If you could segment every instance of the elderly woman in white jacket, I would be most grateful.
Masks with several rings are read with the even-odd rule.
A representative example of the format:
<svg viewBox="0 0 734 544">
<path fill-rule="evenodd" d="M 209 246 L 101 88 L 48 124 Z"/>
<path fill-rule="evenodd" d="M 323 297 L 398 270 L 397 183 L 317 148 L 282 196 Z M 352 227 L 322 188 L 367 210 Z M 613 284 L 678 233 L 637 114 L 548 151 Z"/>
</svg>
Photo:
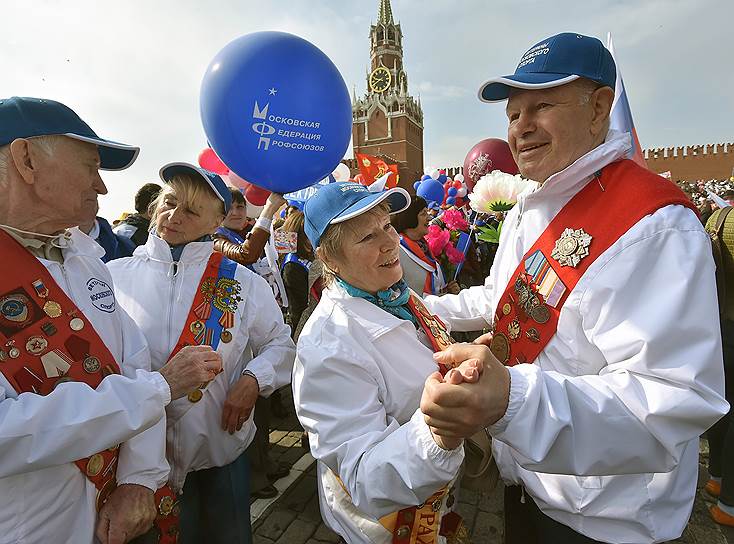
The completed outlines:
<svg viewBox="0 0 734 544">
<path fill-rule="evenodd" d="M 305 205 L 305 231 L 324 266 L 328 285 L 300 335 L 294 372 L 294 397 L 298 418 L 309 435 L 312 455 L 318 460 L 320 506 L 325 523 L 350 543 L 445 542 L 445 536 L 461 532 L 456 513 L 448 514 L 454 502 L 454 483 L 464 457 L 460 441 L 449 442 L 432 435 L 418 407 L 426 377 L 438 370 L 432 355 L 434 342 L 443 340 L 431 337 L 431 327 L 425 325 L 420 299 L 404 284 L 399 258 L 399 236 L 390 223 L 390 214 L 406 208 L 411 200 L 406 191 L 398 188 L 375 194 L 356 183 L 335 183 L 322 187 Z"/>
<path fill-rule="evenodd" d="M 209 344 L 222 355 L 224 372 L 203 388 L 167 406 L 167 458 L 171 466 L 170 485 L 180 494 L 180 542 L 250 543 L 251 539 L 249 516 L 248 463 L 243 453 L 256 431 L 251 414 L 258 395 L 266 396 L 289 382 L 294 356 L 294 345 L 271 290 L 264 280 L 246 268 L 214 252 L 210 236 L 223 219 L 231 203 L 230 191 L 219 176 L 185 163 L 173 163 L 161 168 L 161 178 L 166 183 L 155 204 L 152 221 L 154 228 L 145 246 L 138 247 L 132 257 L 109 262 L 117 300 L 140 326 L 150 347 L 153 369 L 159 368 L 185 344 Z"/>
</svg>

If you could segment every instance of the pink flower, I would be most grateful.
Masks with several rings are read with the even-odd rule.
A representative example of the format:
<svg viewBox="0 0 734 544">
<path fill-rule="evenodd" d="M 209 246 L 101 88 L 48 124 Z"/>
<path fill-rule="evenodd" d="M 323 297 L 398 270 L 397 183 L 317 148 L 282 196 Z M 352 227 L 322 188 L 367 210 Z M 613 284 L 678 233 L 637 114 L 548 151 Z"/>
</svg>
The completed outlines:
<svg viewBox="0 0 734 544">
<path fill-rule="evenodd" d="M 469 226 L 463 214 L 460 210 L 456 209 L 450 209 L 445 211 L 441 218 L 445 225 L 451 230 L 467 230 Z"/>
<path fill-rule="evenodd" d="M 429 225 L 428 234 L 424 237 L 432 254 L 437 257 L 441 254 L 448 243 L 450 238 L 450 233 L 448 230 L 442 229 L 437 225 Z"/>
<path fill-rule="evenodd" d="M 464 261 L 465 256 L 464 256 L 463 252 L 459 251 L 456 247 L 451 244 L 447 244 L 444 249 L 445 252 L 448 259 L 451 264 L 456 265 Z"/>
</svg>

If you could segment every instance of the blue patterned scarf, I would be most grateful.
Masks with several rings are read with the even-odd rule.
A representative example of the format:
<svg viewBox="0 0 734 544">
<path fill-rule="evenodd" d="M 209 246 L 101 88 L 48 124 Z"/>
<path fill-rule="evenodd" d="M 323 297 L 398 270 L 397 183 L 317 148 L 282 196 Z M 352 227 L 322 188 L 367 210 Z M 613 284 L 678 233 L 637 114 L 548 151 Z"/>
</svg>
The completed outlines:
<svg viewBox="0 0 734 544">
<path fill-rule="evenodd" d="M 415 326 L 418 322 L 407 306 L 410 294 L 407 283 L 402 279 L 387 289 L 379 291 L 375 295 L 353 286 L 337 276 L 337 281 L 347 292 L 351 296 L 364 299 L 374 304 L 380 308 L 401 319 L 410 320 Z"/>
</svg>

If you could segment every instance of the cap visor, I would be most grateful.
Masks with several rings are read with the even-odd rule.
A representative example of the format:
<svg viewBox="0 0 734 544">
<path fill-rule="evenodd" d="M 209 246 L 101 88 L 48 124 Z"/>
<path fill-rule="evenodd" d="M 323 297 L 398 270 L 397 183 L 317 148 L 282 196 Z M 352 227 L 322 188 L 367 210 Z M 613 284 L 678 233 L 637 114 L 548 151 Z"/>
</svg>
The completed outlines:
<svg viewBox="0 0 734 544">
<path fill-rule="evenodd" d="M 69 133 L 63 135 L 74 139 L 95 144 L 97 145 L 100 157 L 100 170 L 116 171 L 123 170 L 131 166 L 137 158 L 140 148 L 112 141 Z"/>
<path fill-rule="evenodd" d="M 329 223 L 334 224 L 343 222 L 358 216 L 377 206 L 383 201 L 387 200 L 390 207 L 390 214 L 398 213 L 408 207 L 411 201 L 409 193 L 403 188 L 397 187 L 383 192 L 371 194 L 369 196 L 362 199 L 346 209 Z"/>
<path fill-rule="evenodd" d="M 159 177 L 167 184 L 171 179 L 177 175 L 197 175 L 207 183 L 217 197 L 224 202 L 226 208 L 226 202 L 212 181 L 203 170 L 191 164 L 182 162 L 177 162 L 164 165 L 159 172 Z"/>
<path fill-rule="evenodd" d="M 539 89 L 550 88 L 570 83 L 580 77 L 576 75 L 549 73 L 522 73 L 490 79 L 480 86 L 478 96 L 481 101 L 490 103 L 502 101 L 508 99 L 511 88 L 526 89 Z"/>
</svg>

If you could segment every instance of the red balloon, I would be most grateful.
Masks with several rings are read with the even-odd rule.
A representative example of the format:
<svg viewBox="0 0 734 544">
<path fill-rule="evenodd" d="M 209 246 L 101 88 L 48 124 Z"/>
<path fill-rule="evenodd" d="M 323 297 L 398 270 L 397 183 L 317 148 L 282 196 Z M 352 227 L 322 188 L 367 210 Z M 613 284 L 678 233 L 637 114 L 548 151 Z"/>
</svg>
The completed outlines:
<svg viewBox="0 0 734 544">
<path fill-rule="evenodd" d="M 228 174 L 230 170 L 219 158 L 211 148 L 206 148 L 199 154 L 198 161 L 199 166 L 205 169 L 220 175 Z"/>
<path fill-rule="evenodd" d="M 266 202 L 271 192 L 267 190 L 254 185 L 250 185 L 245 192 L 245 197 L 247 201 L 256 206 L 263 206 Z"/>
<path fill-rule="evenodd" d="M 448 190 L 450 188 L 453 186 L 451 181 L 446 181 L 443 185 L 444 189 Z"/>
<path fill-rule="evenodd" d="M 512 156 L 508 143 L 503 140 L 495 138 L 488 138 L 477 143 L 468 153 L 464 161 L 463 173 L 468 192 L 472 191 L 475 184 L 481 177 L 494 170 L 499 170 L 512 175 L 519 173 L 519 170 Z"/>
<path fill-rule="evenodd" d="M 228 181 L 230 185 L 240 189 L 240 190 L 244 192 L 251 186 L 251 184 L 233 172 L 231 171 L 224 176 L 226 181 Z"/>
<path fill-rule="evenodd" d="M 453 181 L 452 184 L 452 186 L 458 190 L 459 189 L 463 187 L 463 186 L 462 182 L 458 181 Z"/>
</svg>

